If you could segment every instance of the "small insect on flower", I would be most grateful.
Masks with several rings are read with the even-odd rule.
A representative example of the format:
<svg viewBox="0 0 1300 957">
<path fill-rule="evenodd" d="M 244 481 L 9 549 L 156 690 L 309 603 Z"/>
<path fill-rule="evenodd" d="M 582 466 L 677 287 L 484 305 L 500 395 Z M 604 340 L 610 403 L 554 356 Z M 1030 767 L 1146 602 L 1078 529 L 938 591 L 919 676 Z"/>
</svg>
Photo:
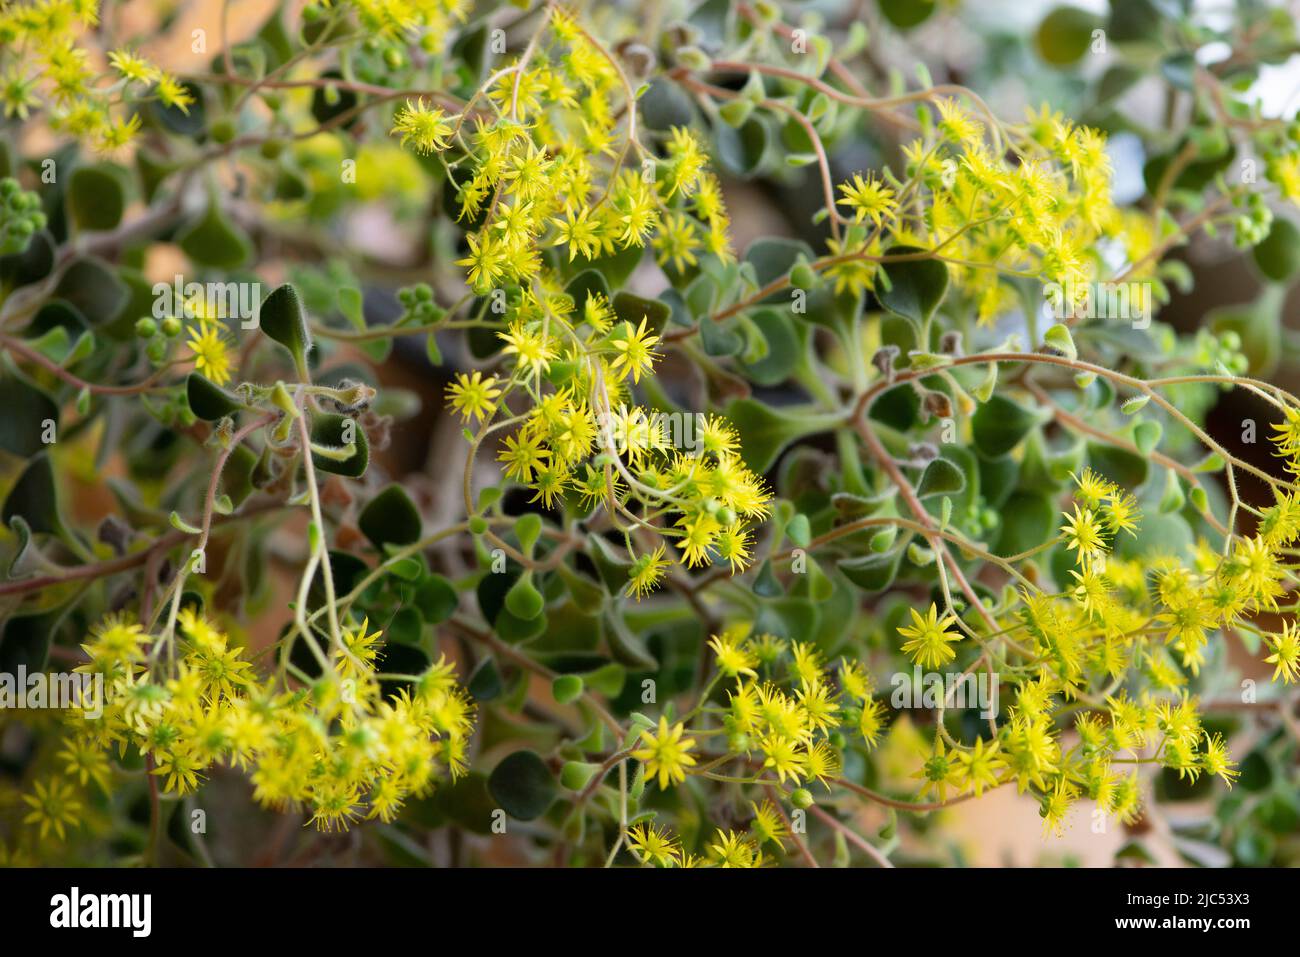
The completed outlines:
<svg viewBox="0 0 1300 957">
<path fill-rule="evenodd" d="M 657 776 L 660 789 L 664 790 L 685 780 L 686 769 L 696 764 L 695 758 L 688 754 L 696 742 L 691 738 L 683 738 L 684 724 L 679 722 L 670 729 L 666 717 L 660 716 L 657 734 L 649 729 L 642 732 L 644 747 L 632 752 L 632 757 L 645 763 L 647 775 L 651 777 Z"/>
</svg>

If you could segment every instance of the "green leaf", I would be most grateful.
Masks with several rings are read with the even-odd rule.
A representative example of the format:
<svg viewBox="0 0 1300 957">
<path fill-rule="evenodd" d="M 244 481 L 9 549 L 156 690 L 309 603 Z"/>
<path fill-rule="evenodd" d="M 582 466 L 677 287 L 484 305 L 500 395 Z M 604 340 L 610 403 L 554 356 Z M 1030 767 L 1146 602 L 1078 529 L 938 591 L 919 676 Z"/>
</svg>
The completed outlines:
<svg viewBox="0 0 1300 957">
<path fill-rule="evenodd" d="M 223 389 L 197 372 L 191 372 L 187 378 L 186 387 L 187 401 L 190 409 L 197 418 L 209 421 L 216 421 L 232 415 L 245 408 L 244 404 L 233 394 Z"/>
<path fill-rule="evenodd" d="M 794 545 L 801 548 L 806 548 L 811 540 L 811 530 L 807 515 L 800 513 L 793 516 L 786 527 L 786 534 Z"/>
<path fill-rule="evenodd" d="M 648 299 L 626 292 L 618 292 L 612 300 L 613 310 L 618 320 L 630 322 L 634 329 L 638 328 L 644 318 L 647 329 L 655 334 L 660 333 L 671 314 L 671 307 L 661 301 Z"/>
<path fill-rule="evenodd" d="M 426 622 L 432 624 L 438 624 L 448 619 L 458 606 L 458 595 L 453 585 L 443 575 L 431 574 L 418 587 L 414 596 L 415 605 Z"/>
<path fill-rule="evenodd" d="M 339 449 L 352 444 L 353 453 L 341 461 L 313 450 L 312 456 L 314 467 L 319 470 L 354 478 L 363 476 L 369 463 L 369 448 L 366 433 L 357 421 L 341 414 L 327 413 L 315 413 L 311 419 L 310 435 L 313 445 Z M 352 442 L 344 441 L 350 435 Z"/>
<path fill-rule="evenodd" d="M 1275 282 L 1285 283 L 1292 279 L 1300 270 L 1300 230 L 1289 219 L 1279 218 L 1274 219 L 1268 236 L 1252 249 L 1252 256 L 1261 273 L 1267 278 Z"/>
<path fill-rule="evenodd" d="M 130 292 L 128 286 L 109 265 L 98 259 L 87 257 L 75 261 L 64 272 L 54 293 L 79 311 L 92 327 L 113 321 L 130 302 Z"/>
<path fill-rule="evenodd" d="M 663 76 L 653 79 L 638 104 L 638 111 L 641 121 L 647 129 L 658 131 L 666 131 L 675 126 L 689 127 L 695 119 L 695 109 L 689 97 L 678 84 Z"/>
<path fill-rule="evenodd" d="M 524 621 L 530 621 L 539 617 L 545 605 L 544 597 L 532 582 L 532 569 L 524 572 L 507 593 L 505 597 L 505 607 L 511 614 Z"/>
<path fill-rule="evenodd" d="M 1175 470 L 1169 469 L 1166 473 L 1166 482 L 1158 507 L 1161 514 L 1168 514 L 1180 511 L 1186 503 L 1186 497 L 1180 480 Z"/>
<path fill-rule="evenodd" d="M 758 116 L 751 116 L 736 127 L 725 123 L 715 123 L 713 127 L 716 148 L 720 165 L 728 172 L 739 177 L 751 177 L 758 171 L 768 151 L 771 136 L 767 124 Z M 747 103 L 738 99 L 731 103 Z"/>
<path fill-rule="evenodd" d="M 556 783 L 545 762 L 532 750 L 520 750 L 509 755 L 498 764 L 489 777 L 487 784 L 489 792 L 510 817 L 523 821 L 533 820 L 543 815 L 550 807 L 557 795 Z"/>
<path fill-rule="evenodd" d="M 745 261 L 754 267 L 755 281 L 762 287 L 781 277 L 788 275 L 798 263 L 812 260 L 816 257 L 811 248 L 805 242 L 779 237 L 761 237 L 751 242 L 745 253 Z"/>
<path fill-rule="evenodd" d="M 232 510 L 240 505 L 253 490 L 253 475 L 258 463 L 258 455 L 246 445 L 241 444 L 232 450 L 221 476 L 221 486 L 224 496 L 228 498 Z"/>
<path fill-rule="evenodd" d="M 867 592 L 881 592 L 892 583 L 899 570 L 905 547 L 901 545 L 884 554 L 871 554 L 842 560 L 837 563 L 838 568 L 852 584 Z"/>
<path fill-rule="evenodd" d="M 1038 491 L 1016 490 L 999 510 L 1001 518 L 1001 531 L 995 547 L 999 555 L 1014 555 L 1036 547 L 1054 537 L 1057 514 L 1053 500 L 1047 495 Z"/>
<path fill-rule="evenodd" d="M 1040 420 L 1036 414 L 1002 395 L 995 394 L 977 409 L 971 420 L 973 444 L 980 453 L 989 458 L 997 458 L 1008 453 L 1018 445 Z"/>
<path fill-rule="evenodd" d="M 247 235 L 225 216 L 218 203 L 215 199 L 210 202 L 203 216 L 181 234 L 177 240 L 180 247 L 195 264 L 229 271 L 239 269 L 252 258 L 253 246 Z"/>
<path fill-rule="evenodd" d="M 25 519 L 21 516 L 15 515 L 9 522 L 10 529 L 18 539 L 18 543 L 12 554 L 7 571 L 7 575 L 11 580 L 23 576 L 22 567 L 29 548 L 33 546 L 31 531 Z"/>
<path fill-rule="evenodd" d="M 16 375 L 7 375 L 0 379 L 0 422 L 0 449 L 25 459 L 30 458 L 46 448 L 43 438 L 46 433 L 46 423 L 53 423 L 56 437 L 59 420 L 59 409 L 52 399 L 42 390 Z"/>
<path fill-rule="evenodd" d="M 339 310 L 355 331 L 366 331 L 366 321 L 364 315 L 362 291 L 352 286 L 345 286 L 338 289 L 337 294 L 337 301 Z"/>
<path fill-rule="evenodd" d="M 503 690 L 503 680 L 494 660 L 489 657 L 484 660 L 471 676 L 467 685 L 467 691 L 476 702 L 485 702 L 493 700 L 500 696 Z"/>
<path fill-rule="evenodd" d="M 7 525 L 11 525 L 14 517 L 21 517 L 33 533 L 61 534 L 63 528 L 58 509 L 57 492 L 48 453 L 42 452 L 33 457 L 6 497 L 0 519 Z"/>
<path fill-rule="evenodd" d="M 358 527 L 382 554 L 386 545 L 404 546 L 413 544 L 420 539 L 422 523 L 419 511 L 410 496 L 402 486 L 394 483 L 389 485 L 367 503 L 358 515 Z"/>
<path fill-rule="evenodd" d="M 831 424 L 807 415 L 779 412 L 762 402 L 752 399 L 737 399 L 728 404 L 725 414 L 735 427 L 741 439 L 741 454 L 747 466 L 758 474 L 766 472 L 785 448 L 799 438 L 827 430 Z"/>
<path fill-rule="evenodd" d="M 303 305 L 294 286 L 286 283 L 271 292 L 261 305 L 259 312 L 259 326 L 264 333 L 287 349 L 298 365 L 305 366 L 305 357 L 311 346 L 311 338 Z"/>
<path fill-rule="evenodd" d="M 878 5 L 883 16 L 895 27 L 905 30 L 919 25 L 932 15 L 936 7 L 936 0 L 879 0 Z"/>
<path fill-rule="evenodd" d="M 940 457 L 932 460 L 928 463 L 917 486 L 917 495 L 922 498 L 935 495 L 947 495 L 959 493 L 966 487 L 966 478 L 959 467 L 947 459 Z"/>
<path fill-rule="evenodd" d="M 1087 51 L 1092 39 L 1092 31 L 1103 26 L 1100 18 L 1089 12 L 1076 7 L 1062 6 L 1054 9 L 1041 21 L 1034 37 L 1036 47 L 1041 57 L 1049 64 L 1060 67 L 1072 64 L 1081 59 Z"/>
<path fill-rule="evenodd" d="M 121 175 L 111 165 L 101 164 L 92 166 L 77 167 L 70 175 L 65 196 L 68 210 L 80 230 L 112 230 L 120 223 L 125 208 L 126 198 Z"/>
<path fill-rule="evenodd" d="M 888 279 L 888 289 L 879 289 L 876 294 L 885 309 L 911 322 L 919 329 L 931 318 L 946 294 L 949 281 L 948 267 L 942 262 L 932 258 L 889 263 L 883 267 Z M 886 250 L 885 257 L 907 254 L 925 253 L 927 251 L 914 247 L 897 245 Z"/>
<path fill-rule="evenodd" d="M 0 674 L 15 675 L 21 667 L 28 674 L 45 671 L 54 629 L 65 614 L 62 608 L 42 614 L 10 617 L 0 632 Z"/>
<path fill-rule="evenodd" d="M 754 579 L 752 587 L 755 594 L 765 598 L 776 598 L 783 594 L 784 590 L 774 571 L 770 560 L 764 560 Z"/>
<path fill-rule="evenodd" d="M 789 313 L 778 309 L 765 308 L 753 311 L 748 317 L 766 344 L 766 353 L 759 361 L 741 363 L 745 376 L 758 385 L 769 386 L 779 385 L 794 373 L 806 349 Z M 708 325 L 719 325 L 710 321 Z"/>
<path fill-rule="evenodd" d="M 1146 458 L 1127 451 L 1098 443 L 1088 443 L 1087 452 L 1090 465 L 1099 473 L 1122 487 L 1129 489 L 1136 489 L 1146 480 L 1149 466 Z"/>
<path fill-rule="evenodd" d="M 531 557 L 535 545 L 542 529 L 542 523 L 541 516 L 533 511 L 520 516 L 515 524 L 515 532 L 523 552 Z"/>
<path fill-rule="evenodd" d="M 1044 343 L 1072 360 L 1077 359 L 1077 350 L 1070 331 L 1066 325 L 1058 323 L 1049 328 L 1044 334 Z"/>
<path fill-rule="evenodd" d="M 416 609 L 409 607 L 405 607 L 398 610 L 390 621 L 384 633 L 386 641 L 412 645 L 418 645 L 423 636 L 423 619 Z"/>
<path fill-rule="evenodd" d="M 580 697 L 584 690 L 584 683 L 582 678 L 576 675 L 569 674 L 559 676 L 552 681 L 552 695 L 558 703 L 565 704 L 570 703 Z"/>
<path fill-rule="evenodd" d="M 628 627 L 623 618 L 616 610 L 611 610 L 605 617 L 605 634 L 613 657 L 619 662 L 631 668 L 646 671 L 658 670 L 659 662 L 648 650 L 643 640 Z"/>
<path fill-rule="evenodd" d="M 581 791 L 587 787 L 593 777 L 600 770 L 601 765 L 595 763 L 572 761 L 568 761 L 561 767 L 560 781 L 563 787 L 572 791 Z"/>
<path fill-rule="evenodd" d="M 1134 443 L 1144 456 L 1149 456 L 1158 446 L 1163 430 L 1159 422 L 1152 420 L 1144 420 L 1136 423 L 1133 430 Z"/>
</svg>

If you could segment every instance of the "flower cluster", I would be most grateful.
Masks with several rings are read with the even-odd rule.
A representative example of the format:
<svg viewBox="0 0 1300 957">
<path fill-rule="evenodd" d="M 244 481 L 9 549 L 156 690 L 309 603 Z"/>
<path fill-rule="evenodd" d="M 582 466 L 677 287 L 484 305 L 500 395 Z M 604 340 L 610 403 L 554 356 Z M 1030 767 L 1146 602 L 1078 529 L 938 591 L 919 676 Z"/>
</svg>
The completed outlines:
<svg viewBox="0 0 1300 957">
<path fill-rule="evenodd" d="M 133 143 L 143 124 L 137 106 L 152 102 L 187 114 L 194 101 L 193 93 L 175 77 L 129 49 L 107 51 L 108 69 L 97 69 L 92 61 L 92 50 L 82 42 L 100 24 L 97 0 L 42 0 L 36 3 L 7 3 L 0 7 L 0 104 L 5 116 L 26 120 L 33 110 L 49 108 L 51 126 L 100 152 L 113 153 Z"/>
<path fill-rule="evenodd" d="M 399 110 L 393 131 L 415 150 L 440 155 L 457 190 L 461 220 L 475 224 L 464 260 L 469 284 L 501 318 L 501 357 L 509 364 L 500 376 L 461 372 L 448 388 L 449 404 L 465 419 L 482 423 L 481 433 L 516 425 L 499 452 L 506 478 L 528 486 L 548 509 L 570 496 L 589 509 L 603 504 L 626 541 L 631 570 L 628 592 L 639 597 L 656 587 L 673 561 L 660 539 L 674 541 L 688 567 L 720 562 L 739 572 L 749 563 L 750 521 L 767 516 L 769 492 L 740 459 L 737 435 L 719 416 L 663 415 L 635 403 L 632 390 L 654 367 L 661 338 L 642 301 L 592 288 L 577 293 L 563 282 L 562 268 L 654 245 L 662 262 L 678 269 L 696 264 L 701 251 L 728 260 L 726 209 L 700 140 L 690 129 L 673 128 L 657 157 L 638 140 L 634 118 L 620 128 L 619 115 L 636 112 L 620 66 L 571 17 L 557 8 L 533 55 L 504 70 L 485 93 L 495 115 L 450 115 L 416 100 Z M 510 396 L 527 397 L 529 412 L 508 416 Z M 634 147 L 644 160 L 640 169 L 620 165 Z M 653 536 L 645 547 L 635 544 L 637 534 Z"/>
<path fill-rule="evenodd" d="M 1120 211 L 1111 201 L 1111 172 L 1104 133 L 1068 121 L 1044 107 L 1019 127 L 994 126 L 953 97 L 937 100 L 938 119 L 924 136 L 904 146 L 906 186 L 859 174 L 841 185 L 839 205 L 849 211 L 851 224 L 842 239 L 829 239 L 826 273 L 838 292 L 876 289 L 882 257 L 887 264 L 890 246 L 930 250 L 947 263 L 954 282 L 973 305 L 980 324 L 989 324 L 1017 303 L 1012 279 L 1029 276 L 1077 298 L 1052 304 L 1067 315 L 1086 292 L 1086 284 L 1108 274 L 1098 251 L 1099 239 L 1121 243 L 1127 266 L 1140 267 L 1155 244 L 1155 228 L 1140 211 Z"/>
<path fill-rule="evenodd" d="M 153 640 L 138 623 L 122 618 L 108 619 L 94 630 L 83 647 L 91 660 L 77 671 L 102 677 L 106 695 L 101 715 L 78 714 L 64 752 L 67 774 L 109 789 L 108 751 L 141 753 L 168 791 L 184 794 L 199 788 L 212 765 L 223 764 L 249 773 L 257 802 L 275 810 L 306 808 L 320 830 L 345 829 L 358 817 L 392 821 L 408 798 L 428 793 L 441 778 L 465 772 L 467 739 L 473 727 L 474 707 L 457 681 L 452 666 L 441 659 L 395 694 L 384 695 L 376 670 L 382 647 L 381 633 L 369 631 L 366 621 L 347 630 L 330 658 L 331 668 L 311 685 L 289 688 L 258 677 L 249 661 L 209 619 L 187 607 L 180 611 L 174 651 L 160 652 L 165 642 Z M 32 801 L 43 829 L 71 823 L 70 816 L 53 811 L 54 795 L 37 792 Z"/>
</svg>

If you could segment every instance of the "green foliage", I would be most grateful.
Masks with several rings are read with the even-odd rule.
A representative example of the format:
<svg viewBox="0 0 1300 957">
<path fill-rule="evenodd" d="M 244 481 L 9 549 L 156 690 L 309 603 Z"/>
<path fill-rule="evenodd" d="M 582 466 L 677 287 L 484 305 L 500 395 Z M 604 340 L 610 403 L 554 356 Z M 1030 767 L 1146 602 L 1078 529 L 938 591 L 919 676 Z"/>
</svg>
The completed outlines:
<svg viewBox="0 0 1300 957">
<path fill-rule="evenodd" d="M 666 15 L 652 4 L 523 4 L 518 13 L 468 1 L 282 5 L 180 78 L 138 52 L 190 41 L 158 10 L 92 24 L 85 4 L 52 0 L 0 9 L 0 523 L 0 671 L 79 666 L 106 677 L 105 715 L 4 719 L 7 802 L 0 802 L 0 864 L 249 863 L 253 828 L 200 846 L 163 815 L 196 792 L 223 818 L 235 792 L 209 778 L 247 775 L 252 802 L 316 827 L 302 853 L 332 855 L 330 832 L 356 828 L 352 851 L 365 863 L 429 864 L 428 847 L 455 847 L 459 864 L 497 861 L 483 841 L 429 839 L 435 829 L 494 836 L 510 861 L 578 865 L 952 864 L 978 840 L 963 805 L 999 788 L 1057 832 L 1080 804 L 1126 834 L 1114 861 L 1153 861 L 1153 833 L 1193 866 L 1296 863 L 1297 541 L 1300 537 L 1300 401 L 1284 388 L 1297 356 L 1283 305 L 1299 274 L 1300 125 L 1254 101 L 1256 81 L 1298 49 L 1293 19 L 1256 4 L 1211 16 L 1185 4 L 1115 2 L 1105 16 L 1063 5 L 1019 33 L 963 4 L 881 0 L 866 14 L 709 0 Z M 901 694 L 920 675 L 994 682 L 991 703 Z M 949 62 L 932 34 L 988 29 L 976 61 Z M 1221 238 L 1213 282 L 1242 287 L 1203 309 L 1205 236 Z M 1031 854 L 1054 864 L 1062 853 L 1033 830 Z M 1007 114 L 1015 84 L 1035 101 L 1028 114 Z"/>
</svg>

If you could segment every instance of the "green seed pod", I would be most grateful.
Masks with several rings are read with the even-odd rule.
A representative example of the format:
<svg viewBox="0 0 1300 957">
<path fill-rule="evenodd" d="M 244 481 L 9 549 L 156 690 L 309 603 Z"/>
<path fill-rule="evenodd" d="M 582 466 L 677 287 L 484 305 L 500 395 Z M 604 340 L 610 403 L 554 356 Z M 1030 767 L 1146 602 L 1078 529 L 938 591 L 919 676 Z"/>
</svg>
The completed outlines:
<svg viewBox="0 0 1300 957">
<path fill-rule="evenodd" d="M 790 276 L 791 285 L 798 289 L 809 290 L 815 288 L 819 282 L 819 275 L 808 263 L 800 262 L 791 269 Z"/>
<path fill-rule="evenodd" d="M 218 143 L 223 144 L 229 143 L 235 137 L 237 130 L 234 121 L 228 117 L 222 117 L 213 123 L 211 127 L 211 135 L 213 140 Z"/>
</svg>

